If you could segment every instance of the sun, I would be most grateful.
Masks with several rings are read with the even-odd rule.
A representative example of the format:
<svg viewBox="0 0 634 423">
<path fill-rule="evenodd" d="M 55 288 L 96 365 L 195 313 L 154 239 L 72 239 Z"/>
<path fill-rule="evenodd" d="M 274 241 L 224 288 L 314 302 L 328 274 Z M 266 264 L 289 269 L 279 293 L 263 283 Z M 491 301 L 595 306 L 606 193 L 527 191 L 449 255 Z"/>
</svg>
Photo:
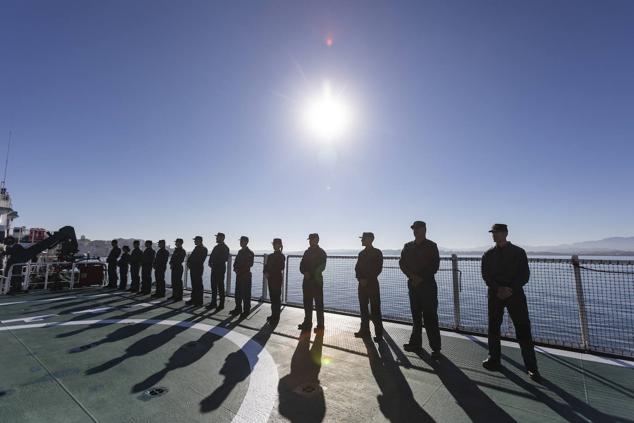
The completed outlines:
<svg viewBox="0 0 634 423">
<path fill-rule="evenodd" d="M 321 141 L 328 142 L 342 139 L 350 129 L 352 118 L 351 110 L 343 97 L 339 94 L 333 93 L 329 83 L 325 81 L 321 93 L 317 96 L 307 101 L 305 107 L 303 114 L 303 120 L 306 128 L 310 135 Z"/>
</svg>

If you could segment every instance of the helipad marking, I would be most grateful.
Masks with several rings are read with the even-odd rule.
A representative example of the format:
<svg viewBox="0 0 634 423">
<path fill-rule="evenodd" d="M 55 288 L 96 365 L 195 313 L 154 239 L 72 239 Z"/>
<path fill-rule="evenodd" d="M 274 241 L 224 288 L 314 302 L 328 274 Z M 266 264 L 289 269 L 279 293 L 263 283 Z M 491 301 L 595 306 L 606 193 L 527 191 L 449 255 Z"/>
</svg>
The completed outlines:
<svg viewBox="0 0 634 423">
<path fill-rule="evenodd" d="M 58 301 L 62 300 L 67 299 L 77 298 L 77 296 L 67 296 L 63 297 L 59 297 L 46 299 L 34 300 L 29 300 L 19 301 L 0 303 L 0 306 L 29 303 L 42 302 L 49 302 Z"/>
<path fill-rule="evenodd" d="M 56 314 L 45 314 L 47 315 L 34 316 L 5 320 L 0 321 L 0 323 L 4 324 L 8 323 L 23 322 L 27 323 L 39 321 L 44 320 L 50 317 L 59 316 Z"/>
<path fill-rule="evenodd" d="M 0 327 L 0 332 L 23 329 L 42 328 L 62 326 L 71 326 L 103 324 L 135 324 L 179 326 L 213 333 L 234 343 L 242 352 L 247 357 L 251 370 L 247 392 L 243 401 L 233 420 L 235 422 L 267 422 L 277 398 L 277 386 L 279 379 L 277 366 L 269 352 L 254 340 L 244 335 L 226 328 L 208 324 L 185 321 L 168 320 L 122 319 L 105 319 L 103 320 L 89 320 L 47 323 L 38 323 Z"/>
</svg>

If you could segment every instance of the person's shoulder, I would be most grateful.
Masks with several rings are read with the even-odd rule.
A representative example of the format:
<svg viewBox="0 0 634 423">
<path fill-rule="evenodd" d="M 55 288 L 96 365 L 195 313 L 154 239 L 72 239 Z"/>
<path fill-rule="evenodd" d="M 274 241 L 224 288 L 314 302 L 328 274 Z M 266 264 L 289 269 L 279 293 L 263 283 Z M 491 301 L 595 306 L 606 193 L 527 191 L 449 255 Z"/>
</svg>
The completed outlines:
<svg viewBox="0 0 634 423">
<path fill-rule="evenodd" d="M 436 247 L 437 249 L 437 244 L 433 241 L 429 239 L 426 239 L 425 242 L 426 246 L 432 247 Z"/>
<path fill-rule="evenodd" d="M 406 242 L 403 247 L 403 250 L 411 248 L 415 245 L 415 241 L 408 241 L 410 242 Z"/>
<path fill-rule="evenodd" d="M 509 241 L 509 245 L 513 248 L 513 250 L 520 254 L 522 254 L 526 255 L 526 251 L 521 247 L 517 245 L 510 242 Z"/>
</svg>

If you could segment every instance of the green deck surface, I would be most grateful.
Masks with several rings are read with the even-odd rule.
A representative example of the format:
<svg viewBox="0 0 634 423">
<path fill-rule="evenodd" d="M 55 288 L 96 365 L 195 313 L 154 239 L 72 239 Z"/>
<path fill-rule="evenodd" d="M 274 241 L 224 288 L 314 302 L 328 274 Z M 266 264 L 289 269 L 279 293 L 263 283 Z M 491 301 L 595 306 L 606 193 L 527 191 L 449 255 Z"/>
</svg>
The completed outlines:
<svg viewBox="0 0 634 423">
<path fill-rule="evenodd" d="M 400 347 L 408 338 L 410 326 L 386 323 L 386 341 L 380 344 L 356 339 L 352 334 L 358 327 L 358 318 L 327 313 L 325 336 L 301 336 L 296 327 L 303 317 L 303 310 L 286 307 L 276 329 L 264 324 L 270 305 L 258 304 L 248 319 L 229 318 L 230 300 L 226 309 L 214 314 L 202 308 L 185 307 L 184 302 L 151 303 L 149 298 L 101 290 L 85 290 L 56 293 L 36 293 L 0 299 L 0 421 L 5 422 L 220 422 L 231 421 L 356 422 L 391 421 L 395 422 L 528 421 L 634 421 L 634 370 L 630 363 L 614 364 L 584 360 L 580 353 L 571 356 L 537 353 L 544 382 L 538 385 L 524 374 L 519 348 L 503 346 L 504 368 L 499 372 L 486 372 L 479 363 L 486 355 L 486 345 L 480 340 L 443 333 L 443 358 L 435 362 L 426 354 L 404 353 Z M 13 321 L 9 320 L 48 315 L 40 321 Z M 148 395 L 149 390 L 159 387 L 168 389 L 161 395 Z M 136 319 L 126 324 L 121 319 Z"/>
</svg>

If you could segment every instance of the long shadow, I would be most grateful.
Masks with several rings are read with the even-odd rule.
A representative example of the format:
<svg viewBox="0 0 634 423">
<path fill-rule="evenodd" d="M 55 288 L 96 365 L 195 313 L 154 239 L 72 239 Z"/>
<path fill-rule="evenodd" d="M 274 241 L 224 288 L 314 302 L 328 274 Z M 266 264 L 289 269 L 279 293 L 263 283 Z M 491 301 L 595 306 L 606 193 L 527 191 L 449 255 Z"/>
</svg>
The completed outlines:
<svg viewBox="0 0 634 423">
<path fill-rule="evenodd" d="M 243 346 L 243 350 L 248 349 L 249 356 L 256 361 L 250 363 L 245 354 L 241 351 L 232 352 L 227 356 L 223 365 L 219 373 L 224 376 L 223 383 L 210 395 L 200 402 L 200 412 L 209 412 L 218 409 L 223 403 L 238 383 L 242 382 L 250 375 L 258 360 L 258 355 L 264 348 L 274 330 L 274 326 L 265 325 Z"/>
<path fill-rule="evenodd" d="M 322 422 L 325 416 L 326 408 L 324 394 L 318 378 L 321 366 L 323 343 L 323 334 L 317 334 L 313 344 L 310 348 L 310 332 L 301 334 L 295 351 L 291 360 L 290 373 L 280 379 L 278 386 L 279 402 L 278 410 L 281 415 L 296 423 L 313 422 Z"/>
<path fill-rule="evenodd" d="M 162 306 L 159 304 L 155 304 L 149 307 L 141 307 L 117 316 L 112 316 L 108 322 L 97 322 L 93 324 L 81 327 L 77 329 L 59 334 L 56 336 L 59 338 L 74 336 L 92 329 L 113 325 L 118 321 L 130 318 L 136 315 L 154 310 Z M 64 323 L 76 321 L 85 320 L 88 316 L 92 321 L 98 316 L 110 313 L 117 310 L 110 309 L 87 314 L 80 314 Z M 163 314 L 171 315 L 174 313 L 168 312 Z M 145 329 L 144 326 L 141 330 Z"/>
<path fill-rule="evenodd" d="M 426 363 L 435 370 L 438 377 L 449 392 L 454 398 L 457 404 L 460 406 L 473 422 L 512 422 L 516 420 L 510 415 L 483 392 L 476 383 L 472 380 L 450 360 L 443 356 L 439 360 L 435 360 L 425 351 L 421 351 L 416 354 Z"/>
<path fill-rule="evenodd" d="M 144 355 L 164 344 L 176 335 L 180 331 L 182 331 L 188 328 L 175 325 L 159 333 L 150 335 L 135 342 L 126 348 L 125 352 L 122 356 L 112 359 L 105 363 L 87 370 L 85 374 L 94 374 L 102 372 L 111 368 L 131 357 Z M 118 342 L 137 335 L 152 325 L 154 320 L 158 321 L 167 319 L 172 316 L 180 312 L 172 310 L 147 319 L 142 322 L 123 326 L 110 333 L 100 340 L 89 344 L 88 347 L 93 348 L 108 343 Z M 191 316 L 184 321 L 192 321 L 205 318 L 200 316 Z M 80 351 L 84 350 L 81 346 L 75 350 Z"/>
<path fill-rule="evenodd" d="M 195 341 L 188 342 L 179 347 L 168 360 L 163 369 L 151 375 L 144 380 L 134 385 L 131 390 L 132 394 L 144 391 L 150 388 L 163 379 L 166 375 L 172 371 L 189 366 L 202 358 L 214 346 L 215 342 L 222 338 L 223 336 L 208 330 Z M 171 327 L 162 332 L 156 339 L 156 341 L 148 340 L 143 340 L 139 341 L 138 351 L 136 355 L 144 354 L 156 348 L 159 341 L 168 341 L 173 338 L 176 334 L 188 329 L 190 325 L 184 325 L 181 327 Z M 239 324 L 239 320 L 232 322 L 233 317 L 229 317 L 222 321 L 218 326 L 229 331 Z M 193 322 L 205 319 L 205 316 L 193 316 L 185 321 Z M 135 353 L 131 349 L 130 353 Z"/>
<path fill-rule="evenodd" d="M 601 375 L 591 371 L 583 367 L 578 366 L 565 360 L 548 353 L 543 353 L 542 357 L 549 359 L 560 365 L 568 368 L 593 380 L 630 398 L 630 399 L 634 399 L 634 392 L 633 390 L 614 381 L 608 379 Z"/>
<path fill-rule="evenodd" d="M 61 311 L 59 314 L 68 314 L 74 311 L 83 309 L 92 306 L 91 300 L 97 301 L 96 305 L 105 305 L 114 303 L 125 300 L 127 298 L 119 297 L 114 298 L 94 298 L 96 299 L 85 298 L 81 299 L 73 298 L 72 301 L 57 301 L 53 303 L 47 305 L 47 307 L 42 307 L 35 309 L 29 311 L 32 312 L 38 312 L 68 308 L 72 308 L 70 309 Z M 71 309 L 74 307 L 82 307 L 78 309 Z M 99 302 L 99 300 L 105 300 L 107 299 L 110 301 L 103 301 Z"/>
<path fill-rule="evenodd" d="M 561 403 L 555 400 L 542 391 L 533 383 L 526 380 L 505 367 L 501 367 L 500 372 L 519 387 L 533 395 L 534 398 L 542 402 L 567 421 L 576 422 L 582 422 L 591 421 L 595 422 L 612 421 L 619 421 L 619 419 L 613 416 L 604 413 L 591 406 L 587 403 L 577 398 L 542 375 L 541 385 L 562 399 L 565 403 Z M 503 364 L 508 363 L 524 374 L 525 370 L 523 365 L 503 354 Z M 475 338 L 471 339 L 483 349 L 488 350 L 486 343 Z M 620 419 L 623 422 L 628 420 Z"/>
<path fill-rule="evenodd" d="M 377 399 L 381 411 L 387 420 L 391 422 L 433 422 L 434 420 L 418 403 L 414 397 L 413 393 L 410 386 L 402 372 L 399 365 L 394 358 L 387 342 L 383 340 L 379 343 L 379 349 L 377 350 L 372 340 L 365 338 L 363 340 L 365 344 L 372 373 L 381 392 Z"/>
</svg>

